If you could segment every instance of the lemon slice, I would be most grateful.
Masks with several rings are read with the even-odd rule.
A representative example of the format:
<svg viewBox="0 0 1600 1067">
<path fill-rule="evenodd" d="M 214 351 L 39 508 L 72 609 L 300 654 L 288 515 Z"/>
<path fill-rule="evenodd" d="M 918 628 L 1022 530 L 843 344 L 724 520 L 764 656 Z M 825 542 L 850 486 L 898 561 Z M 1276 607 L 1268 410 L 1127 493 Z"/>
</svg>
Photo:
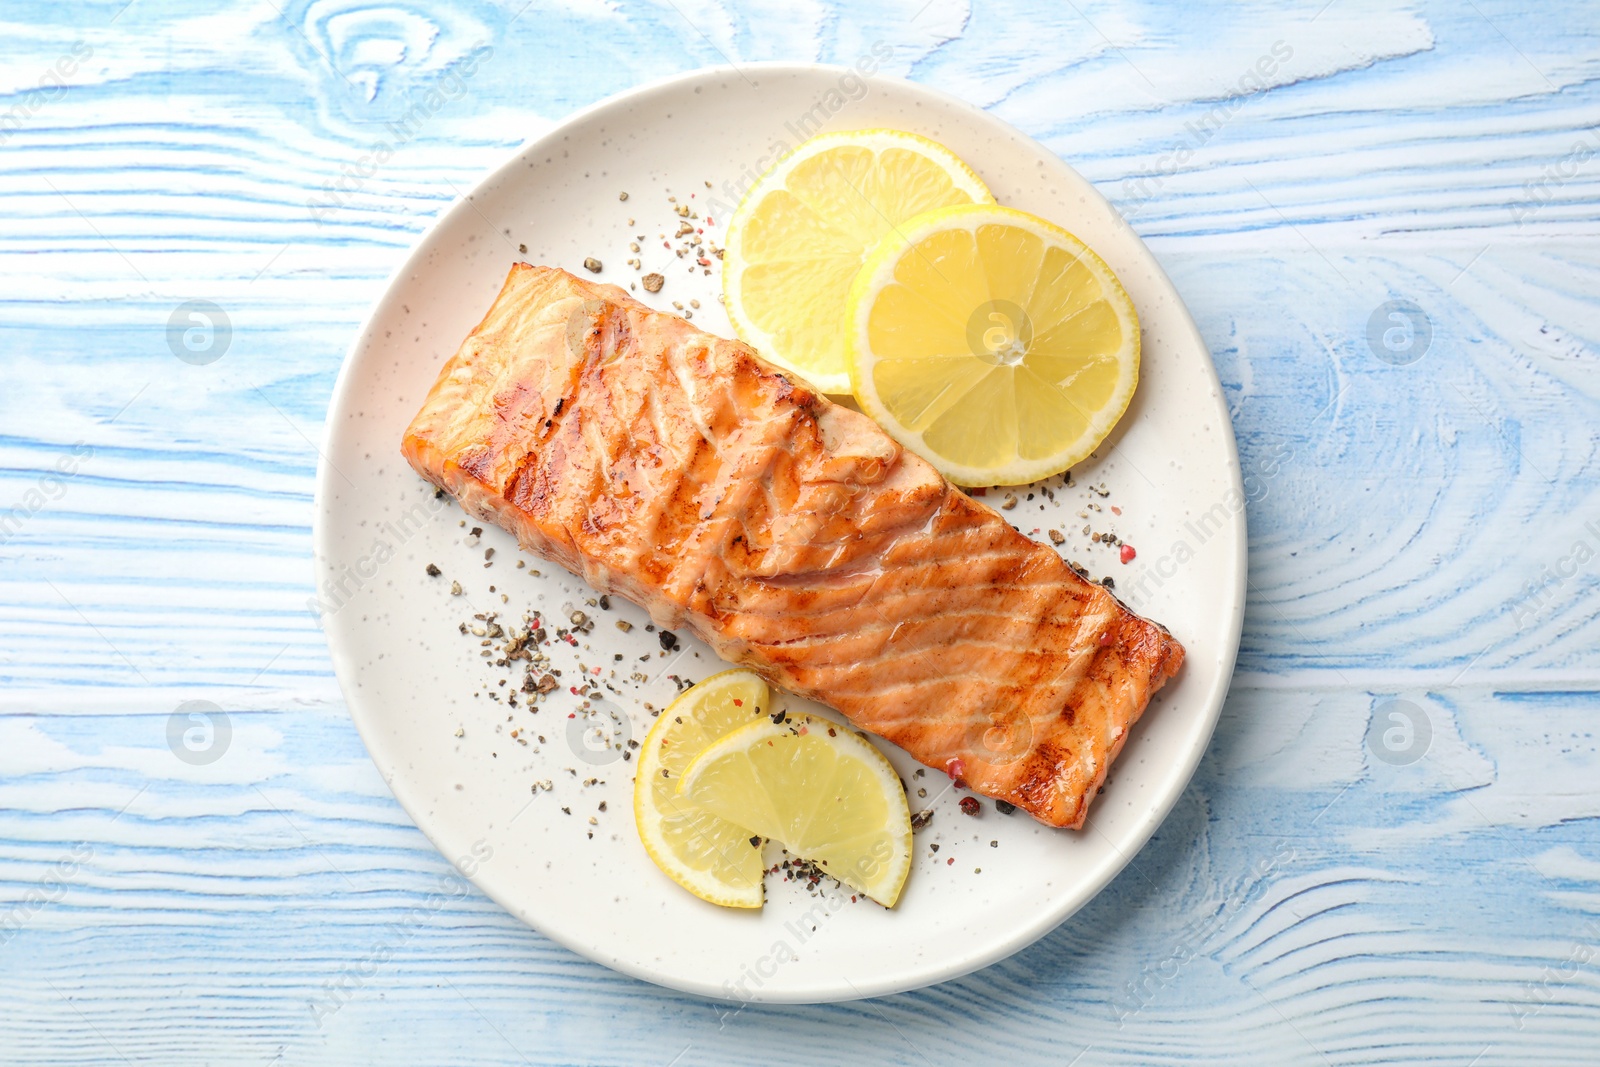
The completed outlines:
<svg viewBox="0 0 1600 1067">
<path fill-rule="evenodd" d="M 902 782 L 886 758 L 860 735 L 827 719 L 796 714 L 777 724 L 768 716 L 745 725 L 707 746 L 688 767 L 678 785 L 680 798 L 781 844 L 794 854 L 819 864 L 827 873 L 890 908 L 896 903 L 910 868 L 911 836 L 908 806 Z"/>
<path fill-rule="evenodd" d="M 765 682 L 751 671 L 738 669 L 721 672 L 689 688 L 662 712 L 640 748 L 634 798 L 636 825 L 647 854 L 666 875 L 694 894 L 713 903 L 730 907 L 761 908 L 763 901 L 763 861 L 760 846 L 751 844 L 752 832 L 679 799 L 677 788 L 681 774 L 706 746 L 769 710 L 770 692 Z"/>
<path fill-rule="evenodd" d="M 966 486 L 1027 483 L 1059 472 L 1081 461 L 1106 437 L 1126 410 L 1137 384 L 1140 348 L 1139 324 L 1133 305 L 1111 269 L 1068 231 L 1024 212 L 991 204 L 944 208 L 915 218 L 884 238 L 865 262 L 850 291 L 846 327 L 851 388 L 860 406 L 900 443 L 928 460 L 951 481 Z"/>
<path fill-rule="evenodd" d="M 810 139 L 767 171 L 743 198 L 728 227 L 725 246 L 723 279 L 726 310 L 738 334 L 767 360 L 795 373 L 823 392 L 846 393 L 850 388 L 841 331 L 847 293 L 865 257 L 892 228 L 923 212 L 950 205 L 994 200 L 977 175 L 948 149 L 926 138 L 894 130 L 864 130 L 826 134 Z"/>
</svg>

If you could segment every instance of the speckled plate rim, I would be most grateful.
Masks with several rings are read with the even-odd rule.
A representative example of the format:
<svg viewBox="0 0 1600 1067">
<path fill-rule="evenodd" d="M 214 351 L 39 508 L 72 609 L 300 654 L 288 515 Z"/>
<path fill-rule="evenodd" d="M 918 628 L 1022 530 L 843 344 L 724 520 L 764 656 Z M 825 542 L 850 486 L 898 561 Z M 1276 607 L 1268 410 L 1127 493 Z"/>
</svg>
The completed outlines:
<svg viewBox="0 0 1600 1067">
<path fill-rule="evenodd" d="M 1141 821 L 1120 843 L 1111 842 L 1111 854 L 1053 909 L 1045 909 L 1033 921 L 985 950 L 944 960 L 935 966 L 915 965 L 861 984 L 849 982 L 842 988 L 759 997 L 761 1003 L 828 1003 L 890 995 L 955 979 L 1008 958 L 1049 934 L 1100 893 L 1131 861 L 1177 804 L 1209 746 L 1231 683 L 1242 633 L 1247 581 L 1247 531 L 1243 508 L 1228 519 L 1233 595 L 1227 609 L 1221 661 L 1213 681 L 1200 700 L 1183 758 L 1168 768 Z M 462 215 L 476 210 L 469 201 L 515 172 L 527 157 L 557 144 L 570 129 L 609 115 L 619 116 L 650 97 L 705 79 L 760 73 L 843 76 L 851 67 L 818 63 L 758 62 L 697 68 L 644 83 L 576 111 L 539 136 L 527 140 L 437 216 L 390 273 L 343 356 L 321 436 L 313 520 L 313 585 L 319 585 L 330 553 L 327 508 L 334 472 L 327 458 L 339 423 L 336 415 L 351 405 L 355 362 L 395 295 L 396 284 L 410 272 L 422 268 L 439 235 Z M 339 626 L 325 629 L 336 677 L 357 732 L 400 806 L 442 854 L 448 854 L 431 829 L 425 807 L 400 769 L 379 759 L 373 718 L 358 712 L 362 700 L 348 680 L 356 668 Z M 1232 423 L 1209 350 L 1177 290 L 1143 240 L 1122 220 L 1120 224 L 1150 272 L 1171 292 L 1174 315 L 1188 345 L 1206 355 L 1203 371 L 1209 378 L 1233 493 L 1243 500 L 1244 488 Z M 473 879 L 484 893 L 546 937 L 578 954 L 631 977 L 720 1001 L 729 999 L 714 980 L 692 981 L 600 954 L 581 939 L 538 922 L 514 901 Z M 877 73 L 875 82 L 890 82 L 1021 140 L 1034 140 L 1012 125 L 950 94 L 913 82 Z M 1108 201 L 1089 181 L 1047 148 L 1056 177 L 1120 219 Z M 1093 814 L 1083 832 L 1093 832 Z"/>
</svg>

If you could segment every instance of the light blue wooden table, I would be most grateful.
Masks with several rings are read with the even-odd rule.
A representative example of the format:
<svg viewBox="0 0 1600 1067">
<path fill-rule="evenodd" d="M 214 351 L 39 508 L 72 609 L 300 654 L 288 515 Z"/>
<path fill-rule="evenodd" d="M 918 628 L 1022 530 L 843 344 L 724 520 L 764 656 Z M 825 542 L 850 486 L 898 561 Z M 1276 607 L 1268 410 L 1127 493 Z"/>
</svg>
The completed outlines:
<svg viewBox="0 0 1600 1067">
<path fill-rule="evenodd" d="M 1240 4 L 902 2 L 735 5 L 706 0 L 85 2 L 12 1 L 0 13 L 0 680 L 0 1064 L 201 1064 L 1287 1063 L 1592 1064 L 1600 1062 L 1600 187 L 1600 12 L 1587 3 Z M 515 145 L 581 106 L 656 76 L 730 60 L 851 60 L 881 40 L 893 49 L 884 69 L 964 96 L 1036 136 L 1100 185 L 1147 238 L 1199 320 L 1229 397 L 1250 491 L 1251 595 L 1238 671 L 1213 747 L 1177 811 L 1113 886 L 1054 934 L 1002 965 L 924 992 L 834 1007 L 731 1009 L 622 978 L 550 944 L 473 891 L 426 904 L 451 870 L 389 797 L 346 716 L 312 615 L 309 517 L 319 428 L 343 350 L 384 277 L 431 218 Z M 449 64 L 482 45 L 492 50 L 375 169 L 362 160 Z M 228 714 L 228 731 L 185 737 L 181 703 L 209 700 Z"/>
</svg>

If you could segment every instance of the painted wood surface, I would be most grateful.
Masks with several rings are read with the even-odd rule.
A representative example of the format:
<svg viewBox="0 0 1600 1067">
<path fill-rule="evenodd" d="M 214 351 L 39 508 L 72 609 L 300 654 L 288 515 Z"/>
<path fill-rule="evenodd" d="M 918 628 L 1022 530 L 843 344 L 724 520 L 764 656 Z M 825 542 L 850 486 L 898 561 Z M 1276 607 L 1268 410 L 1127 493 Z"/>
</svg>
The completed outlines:
<svg viewBox="0 0 1600 1067">
<path fill-rule="evenodd" d="M 1594 1064 L 1600 1055 L 1600 224 L 1600 14 L 1591 4 L 1107 3 L 720 4 L 710 0 L 99 2 L 65 5 L 15 0 L 0 15 L 0 602 L 0 1063 L 1023 1063 Z M 1238 673 L 1215 743 L 1180 807 L 1108 892 L 1045 940 L 1001 965 L 926 991 L 840 1007 L 735 1009 L 635 983 L 552 946 L 480 896 L 450 889 L 449 868 L 388 796 L 345 715 L 308 599 L 314 445 L 343 349 L 388 272 L 432 216 L 512 147 L 578 107 L 657 76 L 715 62 L 852 59 L 881 40 L 894 50 L 884 69 L 964 96 L 1036 136 L 1100 185 L 1151 243 L 1195 313 L 1228 391 L 1250 492 L 1251 597 Z M 213 701 L 230 719 L 207 764 L 178 759 L 168 728 L 188 700 Z M 425 121 L 393 132 L 420 100 Z M 458 60 L 489 47 L 470 76 Z"/>
</svg>

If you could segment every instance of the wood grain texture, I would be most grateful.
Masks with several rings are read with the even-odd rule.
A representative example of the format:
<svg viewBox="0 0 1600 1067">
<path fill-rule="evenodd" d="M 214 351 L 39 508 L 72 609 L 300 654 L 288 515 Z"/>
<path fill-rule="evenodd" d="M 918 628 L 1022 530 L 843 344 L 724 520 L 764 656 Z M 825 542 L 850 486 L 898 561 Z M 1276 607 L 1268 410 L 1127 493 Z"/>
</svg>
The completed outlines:
<svg viewBox="0 0 1600 1067">
<path fill-rule="evenodd" d="M 50 5 L 8 4 L 0 78 L 0 324 L 6 344 L 0 421 L 0 1064 L 215 1063 L 741 1064 L 772 1057 L 851 1063 L 1593 1064 L 1600 1031 L 1600 610 L 1600 19 L 1590 4 L 1306 4 L 1017 3 L 759 4 L 333 2 Z M 393 802 L 345 716 L 308 598 L 314 446 L 343 348 L 390 269 L 432 216 L 508 150 L 574 109 L 653 77 L 723 60 L 851 60 L 881 39 L 895 50 L 885 69 L 964 96 L 1038 137 L 1101 186 L 1152 244 L 1197 317 L 1229 394 L 1250 494 L 1251 600 L 1236 681 L 1216 741 L 1181 806 L 1113 886 L 1074 919 L 1014 959 L 954 983 L 879 1001 L 822 1008 L 730 1008 L 640 985 L 554 947 L 466 887 Z M 198 698 L 228 711 L 233 736 L 214 764 L 189 765 L 167 747 L 177 703 Z M 213 301 L 232 325 L 223 357 L 205 366 L 174 358 L 168 319 L 185 300 Z M 1418 360 L 1383 346 L 1383 304 L 1398 299 L 1419 307 L 1430 341 Z M 391 127 L 433 89 L 439 103 L 403 138 Z M 1385 748 L 1396 700 L 1414 731 Z M 1142 546 L 1125 588 L 1164 552 Z"/>
</svg>

